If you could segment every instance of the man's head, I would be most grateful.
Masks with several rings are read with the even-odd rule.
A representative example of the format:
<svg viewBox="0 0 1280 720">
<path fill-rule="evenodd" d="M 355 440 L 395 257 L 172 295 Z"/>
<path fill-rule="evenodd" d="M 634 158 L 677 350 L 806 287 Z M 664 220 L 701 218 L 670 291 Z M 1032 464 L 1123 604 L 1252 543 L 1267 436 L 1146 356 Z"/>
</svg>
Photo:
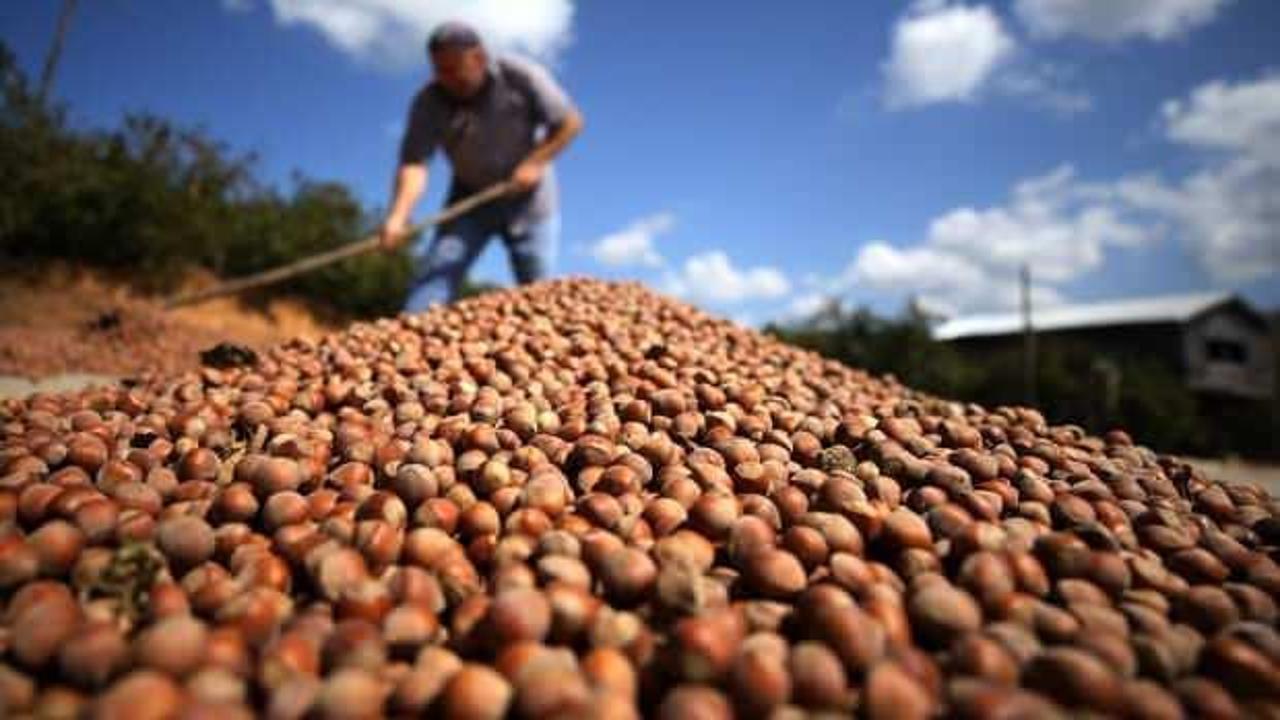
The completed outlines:
<svg viewBox="0 0 1280 720">
<path fill-rule="evenodd" d="M 468 25 L 458 22 L 445 22 L 435 29 L 428 40 L 427 49 L 434 69 L 435 79 L 449 94 L 461 99 L 473 97 L 485 86 L 488 60 L 479 34 Z"/>
</svg>

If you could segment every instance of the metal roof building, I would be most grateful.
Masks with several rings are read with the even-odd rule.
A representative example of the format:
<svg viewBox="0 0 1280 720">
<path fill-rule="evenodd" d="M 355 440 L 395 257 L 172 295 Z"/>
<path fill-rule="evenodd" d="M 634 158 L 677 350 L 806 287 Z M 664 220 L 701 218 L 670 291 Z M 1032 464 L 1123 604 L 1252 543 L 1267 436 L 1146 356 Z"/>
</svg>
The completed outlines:
<svg viewBox="0 0 1280 720">
<path fill-rule="evenodd" d="M 1075 305 L 1061 305 L 1034 309 L 1032 316 L 1032 328 L 1037 331 L 1050 331 L 1105 326 L 1140 324 L 1185 323 L 1205 311 L 1233 301 L 1234 295 L 1219 292 L 1140 298 Z M 936 340 L 947 341 L 965 338 L 997 336 L 1023 332 L 1023 319 L 1020 313 L 1005 313 L 973 315 L 951 319 L 934 328 L 933 335 Z"/>
<path fill-rule="evenodd" d="M 1178 371 L 1190 388 L 1200 392 L 1255 398 L 1271 397 L 1275 384 L 1275 351 L 1267 319 L 1234 294 L 1221 292 L 1177 295 L 1033 308 L 1030 325 L 1037 336 L 1069 338 L 1096 348 L 1100 355 L 1119 352 L 1159 357 Z M 941 323 L 932 329 L 934 339 L 981 352 L 1018 342 L 1024 330 L 1024 320 L 1019 312 L 958 317 Z"/>
</svg>

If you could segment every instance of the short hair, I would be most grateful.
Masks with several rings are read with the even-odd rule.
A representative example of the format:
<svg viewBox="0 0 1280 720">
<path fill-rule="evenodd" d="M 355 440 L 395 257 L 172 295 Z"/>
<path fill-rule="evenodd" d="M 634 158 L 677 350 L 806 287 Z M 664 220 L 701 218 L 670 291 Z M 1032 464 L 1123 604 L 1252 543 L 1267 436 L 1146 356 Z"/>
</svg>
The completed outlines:
<svg viewBox="0 0 1280 720">
<path fill-rule="evenodd" d="M 435 28 L 428 39 L 427 45 L 428 55 L 444 50 L 469 49 L 481 47 L 482 43 L 479 33 L 470 25 L 457 21 L 446 21 Z"/>
</svg>

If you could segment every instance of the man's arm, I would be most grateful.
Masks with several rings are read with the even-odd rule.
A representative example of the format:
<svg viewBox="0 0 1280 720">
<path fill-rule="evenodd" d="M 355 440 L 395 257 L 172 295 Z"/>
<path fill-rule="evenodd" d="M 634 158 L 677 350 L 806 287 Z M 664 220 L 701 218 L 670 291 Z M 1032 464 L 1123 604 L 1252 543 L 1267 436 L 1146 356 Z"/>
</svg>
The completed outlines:
<svg viewBox="0 0 1280 720">
<path fill-rule="evenodd" d="M 410 107 L 398 154 L 398 162 L 392 185 L 392 200 L 381 230 L 381 238 L 384 249 L 393 250 L 406 241 L 405 234 L 417 203 L 425 192 L 428 180 L 428 164 L 438 142 L 438 130 L 435 116 L 430 107 L 428 91 L 424 89 L 416 95 Z"/>
<path fill-rule="evenodd" d="M 393 183 L 392 202 L 391 207 L 381 229 L 381 239 L 384 249 L 394 250 L 407 239 L 405 233 L 417 203 L 426 190 L 428 179 L 427 163 L 407 162 L 398 166 Z"/>
<path fill-rule="evenodd" d="M 537 146 L 516 168 L 511 179 L 520 190 L 531 190 L 541 181 L 547 166 L 558 154 L 562 152 L 581 131 L 584 125 L 584 119 L 579 111 L 572 109 L 567 112 L 563 121 L 558 124 L 542 143 Z"/>
</svg>

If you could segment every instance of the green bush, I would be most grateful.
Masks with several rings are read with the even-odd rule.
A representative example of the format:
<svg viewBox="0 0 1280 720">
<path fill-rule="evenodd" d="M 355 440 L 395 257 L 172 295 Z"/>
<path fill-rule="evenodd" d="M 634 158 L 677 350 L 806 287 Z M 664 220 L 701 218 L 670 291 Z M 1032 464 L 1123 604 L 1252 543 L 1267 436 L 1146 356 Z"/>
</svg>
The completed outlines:
<svg viewBox="0 0 1280 720">
<path fill-rule="evenodd" d="M 55 259 L 90 265 L 122 274 L 137 288 L 158 293 L 173 291 L 192 268 L 204 268 L 223 278 L 260 271 L 359 239 L 374 227 L 375 219 L 343 185 L 296 177 L 287 195 L 256 180 L 254 155 L 236 153 L 199 129 L 183 129 L 152 115 L 128 115 L 118 129 L 80 131 L 68 127 L 63 108 L 38 106 L 10 52 L 0 45 L 0 83 L 4 92 L 0 109 L 0 168 L 0 257 L 24 263 Z M 257 293 L 258 299 L 287 292 L 344 316 L 375 316 L 395 313 L 402 306 L 412 267 L 405 252 L 356 258 Z"/>
</svg>

